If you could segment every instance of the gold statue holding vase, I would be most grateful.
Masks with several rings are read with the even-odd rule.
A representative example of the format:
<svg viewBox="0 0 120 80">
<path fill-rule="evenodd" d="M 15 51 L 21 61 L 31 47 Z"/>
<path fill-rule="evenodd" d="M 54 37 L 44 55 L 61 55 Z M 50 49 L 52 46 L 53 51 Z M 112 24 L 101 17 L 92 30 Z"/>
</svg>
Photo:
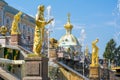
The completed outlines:
<svg viewBox="0 0 120 80">
<path fill-rule="evenodd" d="M 45 21 L 44 14 L 44 5 L 40 5 L 39 7 L 38 5 L 38 11 L 36 15 L 36 23 L 34 35 L 34 39 L 33 50 L 34 54 L 40 56 L 40 51 L 41 53 L 42 46 L 44 39 L 44 34 L 45 26 L 51 22 L 52 21 L 54 20 L 52 19 L 48 20 L 50 21 Z"/>
</svg>

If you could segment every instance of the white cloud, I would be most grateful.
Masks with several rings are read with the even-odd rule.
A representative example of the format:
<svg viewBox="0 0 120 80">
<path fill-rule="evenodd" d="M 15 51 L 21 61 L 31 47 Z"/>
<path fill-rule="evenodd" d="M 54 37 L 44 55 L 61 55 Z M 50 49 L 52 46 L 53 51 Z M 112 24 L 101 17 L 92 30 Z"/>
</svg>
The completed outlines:
<svg viewBox="0 0 120 80">
<path fill-rule="evenodd" d="M 74 24 L 73 25 L 73 29 L 82 29 L 87 25 L 83 24 L 80 24 L 76 23 Z"/>
<path fill-rule="evenodd" d="M 64 28 L 65 27 L 58 26 L 53 29 L 55 30 L 63 30 Z"/>
<path fill-rule="evenodd" d="M 117 25 L 116 22 L 117 21 L 108 21 L 110 22 L 106 22 L 105 25 L 115 27 Z"/>
</svg>

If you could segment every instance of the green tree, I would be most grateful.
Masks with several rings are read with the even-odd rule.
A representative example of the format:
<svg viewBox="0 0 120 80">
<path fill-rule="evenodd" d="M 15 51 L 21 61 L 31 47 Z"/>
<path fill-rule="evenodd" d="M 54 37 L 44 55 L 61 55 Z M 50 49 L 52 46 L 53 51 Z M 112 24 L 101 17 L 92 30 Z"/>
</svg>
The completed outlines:
<svg viewBox="0 0 120 80">
<path fill-rule="evenodd" d="M 110 60 L 110 62 L 114 61 L 116 54 L 115 56 L 116 50 L 116 41 L 115 43 L 114 39 L 112 39 L 107 43 L 104 54 L 103 53 L 103 57 L 109 60 Z"/>
<path fill-rule="evenodd" d="M 114 57 L 115 61 L 117 66 L 120 66 L 120 44 L 116 49 Z"/>
</svg>

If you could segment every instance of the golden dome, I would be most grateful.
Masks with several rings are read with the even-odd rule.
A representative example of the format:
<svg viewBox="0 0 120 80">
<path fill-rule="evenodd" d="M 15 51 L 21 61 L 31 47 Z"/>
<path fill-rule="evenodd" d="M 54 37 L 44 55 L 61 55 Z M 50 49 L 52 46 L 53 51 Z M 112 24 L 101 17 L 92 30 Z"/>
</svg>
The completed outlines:
<svg viewBox="0 0 120 80">
<path fill-rule="evenodd" d="M 70 22 L 70 14 L 68 14 L 68 20 L 66 24 L 64 26 L 65 29 L 72 29 L 73 27 L 73 26 Z"/>
</svg>

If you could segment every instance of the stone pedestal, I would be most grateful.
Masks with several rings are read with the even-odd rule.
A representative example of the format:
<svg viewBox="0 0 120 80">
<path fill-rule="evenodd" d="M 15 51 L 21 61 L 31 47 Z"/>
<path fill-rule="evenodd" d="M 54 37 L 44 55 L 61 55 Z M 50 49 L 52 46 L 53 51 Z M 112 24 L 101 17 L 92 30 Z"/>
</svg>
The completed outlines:
<svg viewBox="0 0 120 80">
<path fill-rule="evenodd" d="M 103 68 L 107 69 L 108 67 L 108 60 L 107 59 L 103 59 Z"/>
<path fill-rule="evenodd" d="M 12 34 L 11 36 L 11 40 L 10 44 L 12 45 L 16 45 L 20 44 L 21 39 L 21 35 L 19 34 Z"/>
<path fill-rule="evenodd" d="M 56 49 L 49 49 L 49 61 L 55 61 L 57 57 L 56 53 Z"/>
<path fill-rule="evenodd" d="M 0 36 L 0 45 L 1 43 L 2 47 L 5 47 L 6 43 L 6 37 L 4 36 Z"/>
<path fill-rule="evenodd" d="M 36 57 L 28 57 L 30 58 L 25 58 L 25 72 L 24 70 L 25 74 L 25 78 L 24 76 L 23 80 L 49 80 L 48 75 L 48 58 Z"/>
<path fill-rule="evenodd" d="M 90 80 L 100 80 L 100 67 L 98 66 L 90 66 L 90 71 L 89 76 Z"/>
<path fill-rule="evenodd" d="M 11 44 L 9 43 L 10 41 L 10 37 L 8 36 L 0 36 L 0 43 L 2 47 L 6 47 L 4 46 Z"/>
</svg>

